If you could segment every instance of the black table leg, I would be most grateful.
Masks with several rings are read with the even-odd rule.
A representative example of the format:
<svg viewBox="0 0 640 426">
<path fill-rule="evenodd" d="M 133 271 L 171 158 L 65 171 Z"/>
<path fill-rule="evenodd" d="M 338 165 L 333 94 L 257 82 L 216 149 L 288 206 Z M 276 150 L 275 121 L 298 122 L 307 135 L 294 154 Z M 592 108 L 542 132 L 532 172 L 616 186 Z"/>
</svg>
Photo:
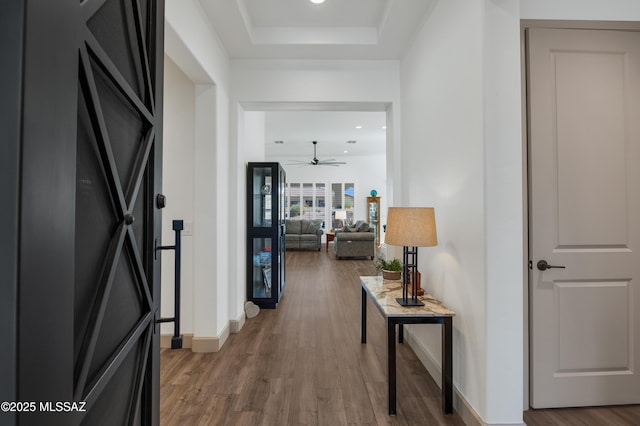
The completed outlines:
<svg viewBox="0 0 640 426">
<path fill-rule="evenodd" d="M 361 309 L 361 343 L 366 343 L 366 334 L 367 308 L 366 303 L 367 305 L 367 295 L 365 290 L 363 286 L 362 290 Z"/>
<path fill-rule="evenodd" d="M 443 408 L 445 414 L 449 414 L 453 413 L 453 395 L 452 372 L 453 368 L 452 343 L 452 317 L 446 317 L 443 319 L 442 332 L 442 386 Z"/>
<path fill-rule="evenodd" d="M 396 353 L 395 330 L 396 322 L 389 318 L 387 319 L 388 337 L 388 395 L 389 415 L 396 415 Z"/>
<path fill-rule="evenodd" d="M 398 323 L 398 343 L 404 343 L 404 326 L 402 322 Z"/>
</svg>

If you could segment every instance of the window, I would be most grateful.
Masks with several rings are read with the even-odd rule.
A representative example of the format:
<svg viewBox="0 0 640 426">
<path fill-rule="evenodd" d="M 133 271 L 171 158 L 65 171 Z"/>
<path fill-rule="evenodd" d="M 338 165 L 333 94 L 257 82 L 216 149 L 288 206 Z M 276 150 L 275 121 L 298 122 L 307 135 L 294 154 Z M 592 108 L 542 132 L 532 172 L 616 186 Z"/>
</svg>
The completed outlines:
<svg viewBox="0 0 640 426">
<path fill-rule="evenodd" d="M 308 219 L 318 219 L 331 225 L 331 229 L 341 226 L 336 224 L 334 220 L 334 215 L 336 210 L 346 210 L 347 214 L 347 218 L 346 223 L 353 223 L 354 213 L 354 192 L 355 188 L 354 183 L 333 183 L 330 185 L 331 193 L 328 192 L 328 185 L 325 183 L 287 183 L 285 187 L 285 206 L 286 218 L 295 220 Z M 327 209 L 328 202 L 331 209 Z"/>
<path fill-rule="evenodd" d="M 324 222 L 326 220 L 325 213 L 326 185 L 323 183 L 287 183 L 285 195 L 286 217 L 289 219 L 319 219 Z"/>
<path fill-rule="evenodd" d="M 331 183 L 331 201 L 332 211 L 331 213 L 332 227 L 337 227 L 341 225 L 334 223 L 335 219 L 334 216 L 336 210 L 345 210 L 347 213 L 347 218 L 346 223 L 354 223 L 354 197 L 355 187 L 354 183 Z"/>
</svg>

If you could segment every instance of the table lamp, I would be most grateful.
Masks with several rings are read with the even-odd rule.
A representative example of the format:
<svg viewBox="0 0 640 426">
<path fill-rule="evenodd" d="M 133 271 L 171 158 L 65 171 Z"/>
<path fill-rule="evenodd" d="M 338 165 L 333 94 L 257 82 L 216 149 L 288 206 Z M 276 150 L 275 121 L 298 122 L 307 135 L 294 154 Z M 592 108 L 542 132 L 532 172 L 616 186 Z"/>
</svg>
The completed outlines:
<svg viewBox="0 0 640 426">
<path fill-rule="evenodd" d="M 416 284 L 417 280 L 418 247 L 428 247 L 437 245 L 437 237 L 434 208 L 428 207 L 390 207 L 388 210 L 385 243 L 390 245 L 403 246 L 403 275 L 402 298 L 395 299 L 402 306 L 421 306 L 425 305 L 418 299 Z M 411 299 L 408 296 L 409 272 L 410 267 L 412 275 L 411 279 L 412 293 Z"/>
<path fill-rule="evenodd" d="M 344 225 L 347 218 L 347 214 L 346 210 L 336 210 L 335 213 L 335 219 L 341 221 L 341 227 L 344 228 Z"/>
</svg>

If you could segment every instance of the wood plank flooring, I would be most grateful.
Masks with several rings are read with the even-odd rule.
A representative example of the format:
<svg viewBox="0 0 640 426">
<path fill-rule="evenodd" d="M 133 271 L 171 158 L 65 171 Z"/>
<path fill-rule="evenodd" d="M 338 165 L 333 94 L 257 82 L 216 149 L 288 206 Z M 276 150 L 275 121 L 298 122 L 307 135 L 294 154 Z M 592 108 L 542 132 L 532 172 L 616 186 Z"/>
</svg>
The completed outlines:
<svg viewBox="0 0 640 426">
<path fill-rule="evenodd" d="M 398 345 L 398 415 L 393 417 L 388 416 L 386 369 L 386 330 L 384 321 L 370 302 L 368 316 L 368 344 L 360 344 L 360 285 L 358 276 L 376 274 L 371 260 L 336 260 L 333 252 L 318 251 L 295 251 L 287 253 L 287 286 L 277 310 L 262 310 L 258 316 L 248 320 L 240 333 L 231 335 L 219 353 L 192 353 L 189 349 L 179 350 L 164 349 L 161 354 L 161 425 L 167 425 L 458 425 L 464 424 L 458 415 L 444 415 L 441 409 L 441 392 L 408 345 Z"/>
<path fill-rule="evenodd" d="M 408 345 L 398 345 L 398 416 L 390 417 L 387 413 L 386 347 L 385 323 L 370 302 L 368 309 L 368 344 L 360 344 L 360 284 L 357 276 L 375 274 L 371 260 L 336 260 L 332 252 L 317 252 L 296 251 L 287 253 L 287 284 L 282 301 L 276 310 L 262 310 L 256 318 L 248 319 L 240 333 L 231 335 L 219 353 L 193 353 L 189 350 L 163 350 L 161 354 L 161 425 L 207 425 L 464 425 L 458 414 L 446 416 L 441 411 L 440 391 Z M 572 409 L 531 410 L 524 413 L 524 420 L 528 426 L 564 425 L 615 426 L 640 425 L 640 406 Z"/>
<path fill-rule="evenodd" d="M 549 426 L 553 425 L 572 426 L 636 426 L 640 425 L 640 405 L 629 405 L 627 406 L 603 407 L 569 408 L 557 409 L 531 410 L 524 412 L 524 421 L 529 426 Z"/>
</svg>

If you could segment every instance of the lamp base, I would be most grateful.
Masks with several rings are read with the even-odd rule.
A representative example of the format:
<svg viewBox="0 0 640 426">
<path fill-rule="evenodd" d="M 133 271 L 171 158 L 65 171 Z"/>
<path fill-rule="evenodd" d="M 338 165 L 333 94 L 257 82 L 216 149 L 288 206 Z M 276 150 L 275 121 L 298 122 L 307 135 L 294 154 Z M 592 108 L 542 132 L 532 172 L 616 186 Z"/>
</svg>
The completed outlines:
<svg viewBox="0 0 640 426">
<path fill-rule="evenodd" d="M 424 306 L 424 303 L 419 300 L 414 300 L 411 298 L 403 299 L 405 298 L 396 298 L 396 300 L 400 306 Z"/>
</svg>

